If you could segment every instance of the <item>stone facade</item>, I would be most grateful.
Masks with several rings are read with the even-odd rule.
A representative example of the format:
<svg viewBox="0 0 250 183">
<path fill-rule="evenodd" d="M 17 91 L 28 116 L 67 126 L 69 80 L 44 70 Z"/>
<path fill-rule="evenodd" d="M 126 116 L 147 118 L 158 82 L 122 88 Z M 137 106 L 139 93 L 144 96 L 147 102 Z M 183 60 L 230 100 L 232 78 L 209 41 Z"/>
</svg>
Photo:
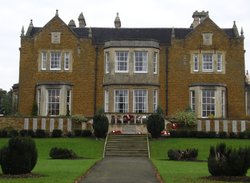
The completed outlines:
<svg viewBox="0 0 250 183">
<path fill-rule="evenodd" d="M 21 33 L 19 92 L 19 113 L 30 116 L 34 102 L 38 104 L 38 112 L 40 116 L 75 114 L 82 114 L 88 117 L 92 117 L 100 107 L 104 107 L 108 113 L 116 112 L 133 113 L 139 112 L 150 113 L 155 112 L 155 105 L 162 107 L 166 115 L 172 115 L 191 106 L 198 117 L 207 118 L 210 114 L 218 118 L 244 119 L 246 115 L 245 93 L 244 36 L 238 34 L 236 25 L 229 29 L 221 29 L 208 17 L 208 13 L 204 12 L 200 14 L 196 12 L 193 28 L 151 28 L 145 29 L 141 28 L 123 28 L 119 26 L 115 28 L 90 28 L 83 26 L 77 28 L 71 20 L 69 26 L 62 21 L 57 13 L 44 27 L 34 27 L 32 21 L 26 34 Z M 200 104 L 206 100 L 206 109 Z M 123 90 L 124 96 L 120 96 L 119 90 Z M 200 23 L 196 21 L 201 17 Z M 137 89 L 139 94 L 135 97 Z"/>
</svg>

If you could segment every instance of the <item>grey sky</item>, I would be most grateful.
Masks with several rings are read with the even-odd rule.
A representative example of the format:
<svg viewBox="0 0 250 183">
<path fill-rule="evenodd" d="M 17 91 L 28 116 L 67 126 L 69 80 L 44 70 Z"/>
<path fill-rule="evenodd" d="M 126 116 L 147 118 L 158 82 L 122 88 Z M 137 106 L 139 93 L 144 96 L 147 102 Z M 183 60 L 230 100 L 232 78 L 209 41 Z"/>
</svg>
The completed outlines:
<svg viewBox="0 0 250 183">
<path fill-rule="evenodd" d="M 77 18 L 82 11 L 88 27 L 113 27 L 116 14 L 118 11 L 120 16 L 122 27 L 179 27 L 188 28 L 192 22 L 192 15 L 195 10 L 202 11 L 200 10 L 209 11 L 210 18 L 221 28 L 232 28 L 234 19 L 239 30 L 243 27 L 245 38 L 245 44 L 246 54 L 245 56 L 246 70 L 250 68 L 250 10 L 249 12 L 250 0 L 244 0 L 233 1 L 223 0 L 211 0 L 207 1 L 203 0 L 52 0 L 10 0 L 1 2 L 0 11 L 0 54 L 1 58 L 0 63 L 0 88 L 9 90 L 13 84 L 18 82 L 19 66 L 19 57 L 20 37 L 22 25 L 27 30 L 30 20 L 33 19 L 33 23 L 35 27 L 43 27 L 55 14 L 57 8 L 59 11 L 59 15 L 66 24 L 73 18 L 78 26 Z"/>
</svg>

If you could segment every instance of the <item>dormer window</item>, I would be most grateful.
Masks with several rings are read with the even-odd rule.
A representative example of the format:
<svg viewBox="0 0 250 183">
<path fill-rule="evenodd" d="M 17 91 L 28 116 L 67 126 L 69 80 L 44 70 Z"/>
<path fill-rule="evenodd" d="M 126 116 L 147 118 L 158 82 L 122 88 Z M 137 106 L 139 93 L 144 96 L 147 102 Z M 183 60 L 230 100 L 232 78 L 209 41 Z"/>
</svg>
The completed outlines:
<svg viewBox="0 0 250 183">
<path fill-rule="evenodd" d="M 61 32 L 52 32 L 51 35 L 51 43 L 54 44 L 60 44 L 60 40 Z"/>
<path fill-rule="evenodd" d="M 212 39 L 213 33 L 204 33 L 202 34 L 203 38 L 203 45 L 212 45 Z"/>
</svg>

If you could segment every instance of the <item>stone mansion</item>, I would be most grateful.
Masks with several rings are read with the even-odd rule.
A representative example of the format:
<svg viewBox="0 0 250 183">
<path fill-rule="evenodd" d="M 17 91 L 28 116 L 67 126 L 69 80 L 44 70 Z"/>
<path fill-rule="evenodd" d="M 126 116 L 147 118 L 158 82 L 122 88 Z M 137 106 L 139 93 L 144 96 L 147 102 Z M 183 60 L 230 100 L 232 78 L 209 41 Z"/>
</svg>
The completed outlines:
<svg viewBox="0 0 250 183">
<path fill-rule="evenodd" d="M 146 114 L 155 112 L 158 105 L 162 108 L 166 116 L 170 116 L 189 107 L 194 111 L 198 118 L 207 118 L 211 116 L 223 119 L 241 119 L 246 117 L 246 93 L 244 49 L 244 38 L 243 31 L 239 33 L 234 21 L 232 28 L 221 28 L 209 18 L 208 12 L 194 12 L 191 27 L 185 28 L 159 28 L 123 28 L 118 13 L 116 17 L 112 28 L 103 28 L 87 27 L 82 12 L 78 18 L 79 26 L 72 20 L 67 24 L 60 18 L 57 10 L 54 17 L 43 27 L 35 27 L 31 21 L 26 32 L 22 29 L 21 37 L 18 100 L 18 112 L 23 115 L 31 115 L 32 107 L 35 103 L 38 108 L 38 116 L 58 116 L 70 114 L 81 114 L 87 117 L 92 117 L 102 106 L 106 114 Z"/>
</svg>

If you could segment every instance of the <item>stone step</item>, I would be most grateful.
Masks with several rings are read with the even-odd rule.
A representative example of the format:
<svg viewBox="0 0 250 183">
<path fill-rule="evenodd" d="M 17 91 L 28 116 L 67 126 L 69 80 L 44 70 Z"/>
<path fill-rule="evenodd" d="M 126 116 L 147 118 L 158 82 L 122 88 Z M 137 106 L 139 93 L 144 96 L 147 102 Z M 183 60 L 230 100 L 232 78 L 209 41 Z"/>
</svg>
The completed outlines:
<svg viewBox="0 0 250 183">
<path fill-rule="evenodd" d="M 131 157 L 135 157 L 133 156 L 140 157 L 148 157 L 148 153 L 147 136 L 145 135 L 132 134 L 126 135 L 123 134 L 119 135 L 109 135 L 106 143 L 105 152 L 105 156 L 112 156 Z"/>
</svg>

